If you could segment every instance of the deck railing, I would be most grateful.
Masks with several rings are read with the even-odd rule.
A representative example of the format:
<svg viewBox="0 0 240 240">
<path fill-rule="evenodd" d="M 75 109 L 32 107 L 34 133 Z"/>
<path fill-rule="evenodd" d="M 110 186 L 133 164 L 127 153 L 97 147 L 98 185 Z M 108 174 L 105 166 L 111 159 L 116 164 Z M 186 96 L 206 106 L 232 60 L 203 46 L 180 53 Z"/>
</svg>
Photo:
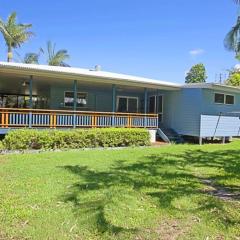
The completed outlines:
<svg viewBox="0 0 240 240">
<path fill-rule="evenodd" d="M 93 128 L 106 127 L 116 127 L 139 128 L 158 128 L 158 118 L 157 114 L 124 113 L 98 112 L 79 111 L 57 110 L 29 109 L 1 108 L 0 109 L 0 128 L 74 128 L 89 127 Z"/>
</svg>

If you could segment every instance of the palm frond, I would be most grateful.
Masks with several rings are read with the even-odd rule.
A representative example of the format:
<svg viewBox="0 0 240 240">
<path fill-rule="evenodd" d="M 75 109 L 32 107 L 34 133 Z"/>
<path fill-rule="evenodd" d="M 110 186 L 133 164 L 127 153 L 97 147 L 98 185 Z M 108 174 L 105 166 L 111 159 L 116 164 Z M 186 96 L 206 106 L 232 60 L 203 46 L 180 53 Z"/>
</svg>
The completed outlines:
<svg viewBox="0 0 240 240">
<path fill-rule="evenodd" d="M 227 50 L 231 51 L 235 51 L 236 42 L 237 38 L 237 32 L 232 29 L 233 30 L 229 31 L 224 40 L 224 45 Z"/>
<path fill-rule="evenodd" d="M 11 48 L 16 48 L 21 47 L 21 45 L 27 41 L 31 37 L 35 34 L 34 33 L 28 30 L 32 27 L 32 24 L 27 24 L 17 23 L 17 16 L 16 12 L 14 12 L 10 14 L 5 23 L 1 18 L 0 21 L 0 31 L 2 34 L 4 38 L 6 44 L 8 48 L 8 53 L 12 52 Z"/>
<path fill-rule="evenodd" d="M 54 44 L 50 41 L 48 41 L 47 44 L 47 48 L 48 60 L 47 58 L 48 65 L 55 66 L 63 66 L 68 67 L 70 66 L 66 63 L 64 61 L 70 58 L 70 56 L 67 51 L 68 50 L 62 49 L 56 52 L 56 46 L 55 42 Z"/>
<path fill-rule="evenodd" d="M 27 53 L 24 58 L 23 62 L 27 64 L 39 64 L 39 54 L 35 53 Z"/>
<path fill-rule="evenodd" d="M 8 16 L 7 20 L 7 24 L 10 26 L 12 26 L 16 24 L 17 17 L 17 13 L 15 12 L 14 12 Z"/>
<path fill-rule="evenodd" d="M 224 44 L 225 48 L 229 51 L 239 52 L 240 42 L 240 17 L 238 17 L 237 23 L 233 26 L 231 30 L 229 31 L 224 40 Z"/>
</svg>

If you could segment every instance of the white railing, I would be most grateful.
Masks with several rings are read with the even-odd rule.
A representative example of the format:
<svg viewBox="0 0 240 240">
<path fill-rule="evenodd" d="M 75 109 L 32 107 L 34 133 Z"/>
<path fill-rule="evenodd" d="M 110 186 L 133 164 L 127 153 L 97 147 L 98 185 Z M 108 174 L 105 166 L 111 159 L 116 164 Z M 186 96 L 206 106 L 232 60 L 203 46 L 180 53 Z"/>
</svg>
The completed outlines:
<svg viewBox="0 0 240 240">
<path fill-rule="evenodd" d="M 90 127 L 94 128 L 105 127 L 116 127 L 139 128 L 158 128 L 158 118 L 157 114 L 126 113 L 97 112 L 79 111 L 57 110 L 29 109 L 0 108 L 0 128 L 24 128 L 28 127 L 41 128 L 73 128 Z"/>
</svg>

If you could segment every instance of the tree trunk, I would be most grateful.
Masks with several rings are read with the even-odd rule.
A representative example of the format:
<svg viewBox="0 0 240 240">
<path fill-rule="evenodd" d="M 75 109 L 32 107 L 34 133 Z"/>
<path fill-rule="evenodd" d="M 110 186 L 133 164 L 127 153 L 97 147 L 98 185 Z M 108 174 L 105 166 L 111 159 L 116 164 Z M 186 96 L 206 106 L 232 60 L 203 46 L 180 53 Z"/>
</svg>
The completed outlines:
<svg viewBox="0 0 240 240">
<path fill-rule="evenodd" d="M 8 46 L 8 52 L 7 57 L 7 61 L 10 62 L 12 61 L 13 55 L 11 46 Z"/>
</svg>

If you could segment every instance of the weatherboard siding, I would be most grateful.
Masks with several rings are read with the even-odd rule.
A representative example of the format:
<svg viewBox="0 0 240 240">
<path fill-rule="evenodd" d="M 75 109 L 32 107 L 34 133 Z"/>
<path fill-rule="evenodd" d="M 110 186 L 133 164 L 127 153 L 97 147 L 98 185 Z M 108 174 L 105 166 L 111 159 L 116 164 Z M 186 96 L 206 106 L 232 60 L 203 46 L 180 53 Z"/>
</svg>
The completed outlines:
<svg viewBox="0 0 240 240">
<path fill-rule="evenodd" d="M 215 104 L 214 101 L 214 95 L 217 91 L 211 89 L 193 88 L 184 88 L 180 91 L 166 91 L 164 101 L 165 101 L 164 110 L 164 126 L 172 128 L 180 134 L 182 135 L 195 136 L 213 136 L 213 132 L 215 131 L 216 122 L 215 119 L 217 119 L 220 113 L 227 115 L 231 115 L 231 112 L 236 111 L 240 111 L 240 93 L 232 93 L 228 91 L 219 91 L 222 93 L 236 96 L 235 97 L 235 105 Z M 236 131 L 239 127 L 238 117 L 230 116 L 222 119 L 216 134 L 220 136 L 236 136 Z M 213 118 L 209 117 L 205 117 L 203 122 L 201 119 L 201 115 L 210 115 L 215 117 Z M 233 133 L 235 135 L 228 135 Z"/>
<path fill-rule="evenodd" d="M 220 113 L 227 114 L 228 114 L 234 111 L 240 111 L 240 94 L 238 93 L 234 93 L 227 91 L 223 91 L 208 89 L 202 89 L 203 95 L 202 100 L 203 106 L 202 110 L 202 114 L 211 115 L 219 115 Z M 235 99 L 235 103 L 232 105 L 220 104 L 216 104 L 214 101 L 214 97 L 215 93 L 221 93 L 225 94 L 234 95 Z"/>
<path fill-rule="evenodd" d="M 166 122 L 164 125 L 173 129 L 182 135 L 199 136 L 200 128 L 201 102 L 202 97 L 202 93 L 201 89 L 184 89 L 177 91 L 169 92 L 166 98 L 166 105 L 165 116 Z"/>
</svg>

